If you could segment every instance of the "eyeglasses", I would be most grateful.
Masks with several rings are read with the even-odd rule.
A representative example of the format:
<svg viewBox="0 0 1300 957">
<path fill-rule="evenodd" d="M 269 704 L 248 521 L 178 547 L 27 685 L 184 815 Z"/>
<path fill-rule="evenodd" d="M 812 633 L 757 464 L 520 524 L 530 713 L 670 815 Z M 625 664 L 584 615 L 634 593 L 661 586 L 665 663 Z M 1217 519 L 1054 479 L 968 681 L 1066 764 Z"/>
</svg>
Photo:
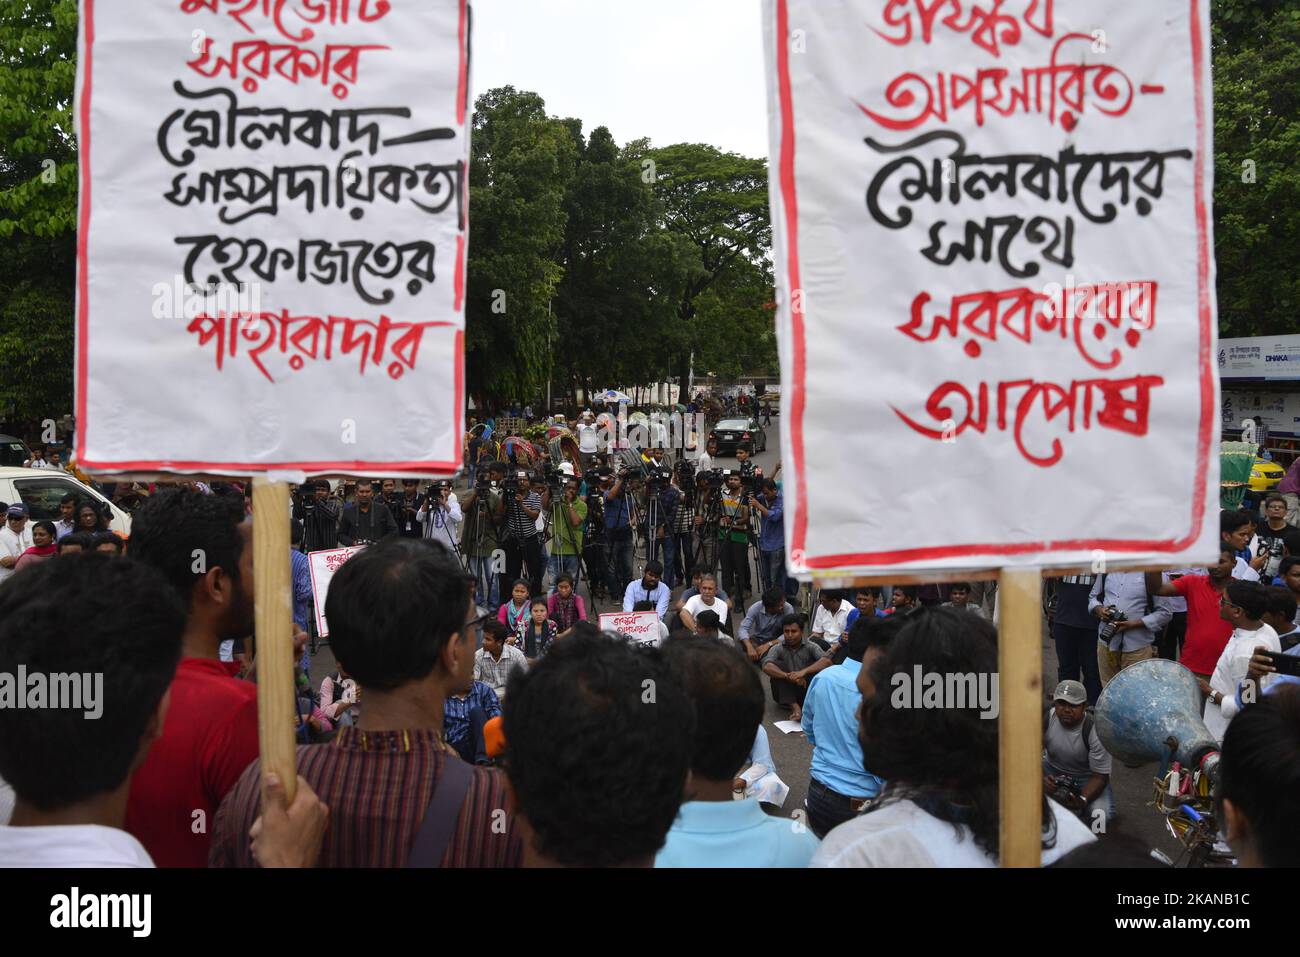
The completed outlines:
<svg viewBox="0 0 1300 957">
<path fill-rule="evenodd" d="M 466 635 L 474 639 L 476 644 L 481 642 L 483 624 L 492 616 L 490 612 L 485 612 L 466 622 L 463 631 Z"/>
</svg>

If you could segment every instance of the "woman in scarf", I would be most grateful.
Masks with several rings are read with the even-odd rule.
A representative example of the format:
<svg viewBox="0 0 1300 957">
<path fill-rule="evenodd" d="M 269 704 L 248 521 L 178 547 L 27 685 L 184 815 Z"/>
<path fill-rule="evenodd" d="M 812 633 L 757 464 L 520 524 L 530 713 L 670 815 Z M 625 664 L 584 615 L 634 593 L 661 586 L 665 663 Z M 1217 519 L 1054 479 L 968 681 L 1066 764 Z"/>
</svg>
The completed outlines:
<svg viewBox="0 0 1300 957">
<path fill-rule="evenodd" d="M 550 596 L 547 607 L 549 619 L 554 622 L 559 630 L 557 637 L 562 638 L 570 634 L 577 621 L 585 621 L 587 616 L 583 600 L 574 590 L 572 576 L 563 572 L 556 580 L 556 591 Z"/>
<path fill-rule="evenodd" d="M 19 570 L 29 565 L 37 564 L 54 556 L 56 552 L 56 542 L 57 534 L 54 524 L 49 521 L 42 520 L 35 523 L 32 528 L 32 536 L 33 546 L 28 548 L 19 557 L 14 569 Z"/>
</svg>

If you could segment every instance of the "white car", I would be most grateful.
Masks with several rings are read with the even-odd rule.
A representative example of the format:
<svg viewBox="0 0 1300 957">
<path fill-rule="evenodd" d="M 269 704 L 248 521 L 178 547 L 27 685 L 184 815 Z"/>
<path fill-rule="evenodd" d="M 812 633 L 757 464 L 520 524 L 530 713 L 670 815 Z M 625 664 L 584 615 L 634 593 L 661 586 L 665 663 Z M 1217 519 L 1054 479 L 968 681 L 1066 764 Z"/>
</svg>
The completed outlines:
<svg viewBox="0 0 1300 957">
<path fill-rule="evenodd" d="M 16 467 L 0 467 L 0 502 L 11 504 L 22 503 L 28 507 L 29 522 L 40 520 L 57 521 L 60 516 L 60 502 L 68 494 L 76 495 L 78 502 L 89 499 L 102 509 L 106 507 L 111 515 L 110 529 L 124 538 L 129 536 L 131 519 L 129 515 L 98 492 L 84 484 L 71 474 L 56 469 L 36 469 Z"/>
</svg>

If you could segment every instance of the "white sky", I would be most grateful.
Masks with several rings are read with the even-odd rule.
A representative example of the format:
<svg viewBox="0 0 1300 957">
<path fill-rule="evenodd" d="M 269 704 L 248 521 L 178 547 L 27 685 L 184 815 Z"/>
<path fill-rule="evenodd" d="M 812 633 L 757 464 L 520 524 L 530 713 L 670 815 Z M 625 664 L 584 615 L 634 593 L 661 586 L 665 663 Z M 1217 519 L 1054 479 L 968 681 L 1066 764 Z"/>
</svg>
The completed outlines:
<svg viewBox="0 0 1300 957">
<path fill-rule="evenodd" d="M 582 119 L 584 134 L 601 125 L 608 126 L 618 144 L 648 136 L 655 147 L 680 142 L 706 143 L 754 158 L 767 155 L 766 106 L 760 0 L 472 0 L 472 95 L 506 84 L 542 95 L 549 115 Z"/>
</svg>

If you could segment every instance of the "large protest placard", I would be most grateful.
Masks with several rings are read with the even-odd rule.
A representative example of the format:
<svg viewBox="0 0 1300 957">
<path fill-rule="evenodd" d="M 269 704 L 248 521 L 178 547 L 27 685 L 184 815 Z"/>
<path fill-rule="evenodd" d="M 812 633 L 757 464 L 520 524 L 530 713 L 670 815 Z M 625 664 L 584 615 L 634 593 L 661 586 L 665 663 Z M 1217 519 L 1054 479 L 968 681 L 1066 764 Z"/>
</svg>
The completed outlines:
<svg viewBox="0 0 1300 957">
<path fill-rule="evenodd" d="M 783 389 L 783 450 L 788 555 L 791 571 L 827 578 L 1043 566 L 1178 564 L 1212 559 L 1216 541 L 1218 389 L 1216 376 L 1208 0 L 948 0 L 766 0 L 772 201 Z"/>
<path fill-rule="evenodd" d="M 77 119 L 81 166 L 76 379 L 79 465 L 101 471 L 176 471 L 244 474 L 274 471 L 449 474 L 460 465 L 468 154 L 467 96 L 468 24 L 466 0 L 251 0 L 81 0 Z"/>
<path fill-rule="evenodd" d="M 309 564 L 309 572 L 313 596 L 313 610 L 319 637 L 328 637 L 329 632 L 325 609 L 329 586 L 334 574 L 352 557 L 367 546 L 361 545 L 321 550 L 307 553 Z"/>
</svg>

